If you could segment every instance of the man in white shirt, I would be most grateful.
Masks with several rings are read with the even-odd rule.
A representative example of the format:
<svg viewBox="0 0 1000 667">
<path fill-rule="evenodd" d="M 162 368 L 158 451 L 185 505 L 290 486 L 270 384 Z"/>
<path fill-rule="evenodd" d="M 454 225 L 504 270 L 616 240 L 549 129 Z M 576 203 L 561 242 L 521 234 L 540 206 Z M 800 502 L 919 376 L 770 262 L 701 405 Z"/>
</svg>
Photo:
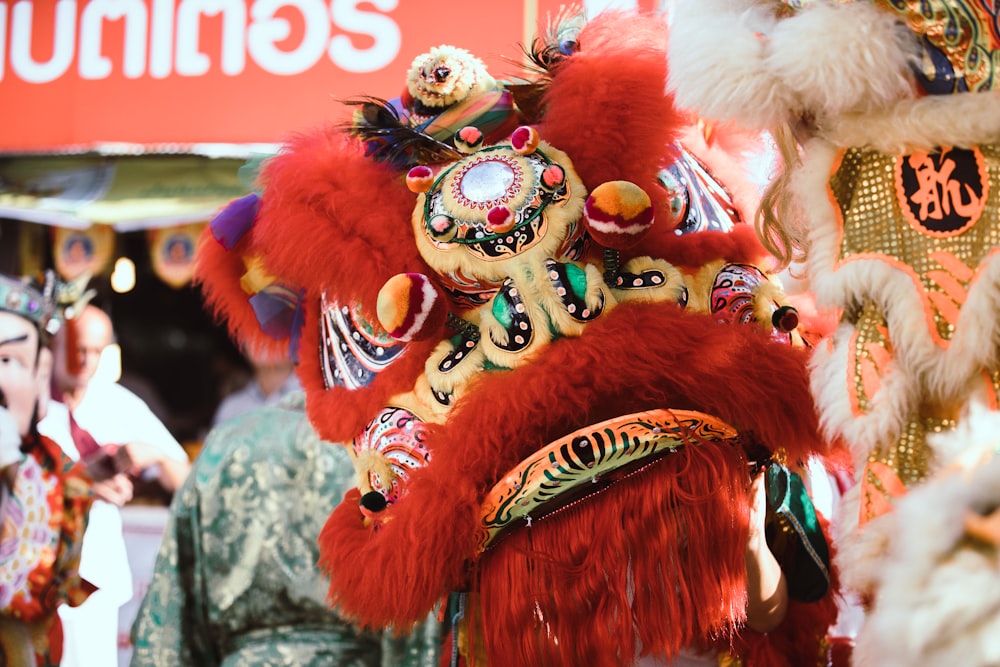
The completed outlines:
<svg viewBox="0 0 1000 667">
<path fill-rule="evenodd" d="M 172 493 L 183 481 L 191 465 L 187 453 L 140 398 L 115 382 L 95 376 L 101 354 L 114 339 L 110 318 L 95 306 L 88 306 L 68 323 L 55 341 L 53 399 L 46 417 L 39 423 L 39 431 L 57 442 L 71 458 L 91 461 L 95 499 L 83 545 L 81 575 L 100 589 L 79 608 L 61 607 L 65 636 L 65 651 L 61 667 L 113 667 L 118 664 L 119 608 L 133 597 L 133 581 L 126 550 L 119 509 L 133 498 L 133 479 L 155 480 Z"/>
</svg>

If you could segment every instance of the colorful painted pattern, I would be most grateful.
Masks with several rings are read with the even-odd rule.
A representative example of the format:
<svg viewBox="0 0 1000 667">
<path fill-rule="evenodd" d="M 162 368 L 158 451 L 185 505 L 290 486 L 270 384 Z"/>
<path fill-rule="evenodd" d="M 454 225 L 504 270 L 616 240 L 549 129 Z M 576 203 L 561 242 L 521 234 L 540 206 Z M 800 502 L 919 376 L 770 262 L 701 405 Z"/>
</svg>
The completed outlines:
<svg viewBox="0 0 1000 667">
<path fill-rule="evenodd" d="M 353 446 L 356 457 L 356 468 L 365 475 L 368 488 L 363 488 L 364 492 L 372 491 L 380 493 L 389 505 L 397 501 L 404 491 L 403 483 L 411 470 L 425 466 L 430 456 L 425 444 L 426 424 L 406 409 L 395 407 L 385 407 L 379 414 L 354 441 Z"/>
<path fill-rule="evenodd" d="M 707 441 L 735 440 L 738 434 L 731 426 L 709 415 L 692 411 L 660 409 L 615 418 L 577 430 L 544 447 L 510 471 L 486 496 L 481 506 L 482 525 L 477 541 L 480 551 L 489 547 L 501 534 L 514 527 L 528 525 L 581 498 L 592 495 L 679 447 L 694 446 Z"/>
<path fill-rule="evenodd" d="M 361 314 L 359 307 L 351 308 L 327 301 L 324 296 L 321 303 L 321 367 L 326 388 L 341 387 L 356 389 L 364 387 L 371 383 L 375 376 L 386 368 L 402 354 L 405 345 L 392 338 L 383 330 L 367 321 Z"/>
</svg>

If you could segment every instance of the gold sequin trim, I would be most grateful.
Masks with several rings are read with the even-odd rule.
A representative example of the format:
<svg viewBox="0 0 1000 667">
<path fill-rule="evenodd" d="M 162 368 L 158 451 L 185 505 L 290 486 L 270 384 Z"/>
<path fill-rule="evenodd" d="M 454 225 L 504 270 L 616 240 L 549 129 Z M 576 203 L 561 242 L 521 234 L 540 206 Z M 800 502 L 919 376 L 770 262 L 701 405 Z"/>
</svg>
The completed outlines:
<svg viewBox="0 0 1000 667">
<path fill-rule="evenodd" d="M 1000 145 L 980 146 L 989 186 L 983 210 L 978 222 L 959 234 L 943 237 L 920 233 L 907 221 L 897 197 L 895 175 L 897 157 L 858 149 L 845 150 L 829 182 L 830 193 L 840 215 L 841 237 L 837 269 L 853 260 L 861 259 L 881 261 L 910 276 L 920 295 L 927 318 L 930 333 L 939 346 L 946 348 L 954 334 L 957 315 L 979 268 L 1000 244 L 1000 206 Z"/>
<path fill-rule="evenodd" d="M 875 448 L 868 457 L 869 462 L 883 463 L 891 468 L 908 488 L 923 481 L 929 473 L 930 453 L 927 443 L 928 434 L 952 431 L 956 425 L 955 420 L 930 417 L 918 418 L 910 420 L 897 442 L 887 446 Z"/>
<path fill-rule="evenodd" d="M 892 349 L 885 320 L 874 303 L 866 302 L 861 308 L 857 318 L 851 343 L 849 367 L 852 374 L 851 394 L 850 398 L 852 411 L 855 415 L 868 414 L 872 409 L 872 400 L 881 385 L 881 379 L 885 373 L 888 360 L 892 358 Z"/>
</svg>

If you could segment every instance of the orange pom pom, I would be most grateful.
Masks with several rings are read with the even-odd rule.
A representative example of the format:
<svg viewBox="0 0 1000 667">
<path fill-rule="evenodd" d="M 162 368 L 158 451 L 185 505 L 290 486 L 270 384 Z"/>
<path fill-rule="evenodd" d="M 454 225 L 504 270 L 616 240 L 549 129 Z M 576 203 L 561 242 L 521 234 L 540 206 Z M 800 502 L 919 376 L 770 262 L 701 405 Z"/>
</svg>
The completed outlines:
<svg viewBox="0 0 1000 667">
<path fill-rule="evenodd" d="M 382 326 L 392 337 L 402 341 L 421 340 L 428 338 L 443 326 L 446 315 L 445 301 L 442 294 L 426 275 L 415 273 L 396 274 L 386 282 L 379 292 L 376 305 L 378 319 Z"/>
<path fill-rule="evenodd" d="M 422 165 L 411 168 L 407 174 L 406 181 L 407 186 L 410 191 L 416 193 L 425 193 L 429 191 L 433 185 L 434 179 L 434 173 L 429 167 Z"/>
<path fill-rule="evenodd" d="M 540 139 L 537 130 L 529 126 L 519 126 L 512 134 L 510 139 L 513 150 L 519 154 L 526 155 L 533 153 L 537 149 Z"/>
<path fill-rule="evenodd" d="M 653 210 L 650 198 L 642 188 L 628 181 L 611 181 L 599 185 L 589 196 L 585 206 L 584 218 L 587 230 L 595 241 L 608 248 L 622 250 L 637 244 L 653 225 Z"/>
</svg>

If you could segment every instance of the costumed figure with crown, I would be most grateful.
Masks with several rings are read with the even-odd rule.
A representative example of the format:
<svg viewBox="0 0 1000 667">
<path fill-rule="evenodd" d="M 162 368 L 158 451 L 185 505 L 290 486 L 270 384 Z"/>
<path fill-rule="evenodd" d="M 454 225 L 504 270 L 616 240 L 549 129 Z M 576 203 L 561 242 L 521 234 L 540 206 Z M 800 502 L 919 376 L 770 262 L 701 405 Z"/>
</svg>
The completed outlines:
<svg viewBox="0 0 1000 667">
<path fill-rule="evenodd" d="M 763 237 L 787 259 L 798 259 L 820 306 L 840 314 L 837 332 L 816 347 L 811 383 L 827 436 L 844 441 L 853 455 L 856 477 L 836 529 L 843 582 L 861 593 L 878 628 L 882 596 L 870 566 L 886 557 L 891 510 L 908 492 L 938 476 L 981 464 L 983 449 L 935 449 L 935 435 L 959 429 L 972 413 L 997 410 L 1000 391 L 997 298 L 1000 293 L 1000 133 L 1000 11 L 996 3 L 977 0 L 860 0 L 856 1 L 682 0 L 673 13 L 670 80 L 679 104 L 705 116 L 773 130 L 785 157 L 784 173 L 775 180 L 761 222 Z M 858 643 L 857 664 L 888 664 L 866 654 L 868 644 Z M 901 654 L 909 654 L 908 638 L 897 636 Z M 934 550 L 936 536 L 925 534 L 921 541 Z M 947 617 L 950 606 L 942 605 L 937 613 Z M 914 588 L 927 582 L 915 576 Z"/>
<path fill-rule="evenodd" d="M 51 275 L 41 289 L 29 281 L 0 275 L 0 522 L 0 664 L 49 667 L 59 665 L 63 646 L 62 628 L 57 611 L 61 604 L 80 605 L 95 588 L 79 577 L 79 566 L 83 536 L 92 499 L 89 477 L 81 463 L 74 463 L 55 442 L 37 432 L 37 421 L 44 415 L 53 360 L 47 343 L 60 324 L 56 283 Z"/>
<path fill-rule="evenodd" d="M 199 275 L 208 303 L 239 338 L 266 330 L 294 348 L 311 420 L 325 440 L 349 442 L 358 484 L 331 513 L 319 542 L 333 605 L 361 626 L 404 630 L 449 599 L 441 613 L 453 622 L 451 665 L 630 665 L 646 654 L 670 660 L 686 647 L 748 665 L 826 665 L 824 635 L 835 614 L 836 581 L 823 517 L 815 511 L 798 471 L 809 457 L 826 455 L 808 385 L 806 344 L 746 215 L 757 202 L 736 155 L 752 145 L 743 136 L 701 127 L 667 96 L 666 23 L 652 14 L 606 12 L 590 20 L 568 13 L 531 50 L 532 67 L 524 78 L 499 82 L 472 53 L 442 45 L 414 59 L 402 97 L 352 99 L 350 119 L 298 135 L 261 167 L 258 191 L 229 205 L 211 224 L 199 249 Z M 780 564 L 780 582 L 761 600 L 757 561 Z"/>
</svg>

